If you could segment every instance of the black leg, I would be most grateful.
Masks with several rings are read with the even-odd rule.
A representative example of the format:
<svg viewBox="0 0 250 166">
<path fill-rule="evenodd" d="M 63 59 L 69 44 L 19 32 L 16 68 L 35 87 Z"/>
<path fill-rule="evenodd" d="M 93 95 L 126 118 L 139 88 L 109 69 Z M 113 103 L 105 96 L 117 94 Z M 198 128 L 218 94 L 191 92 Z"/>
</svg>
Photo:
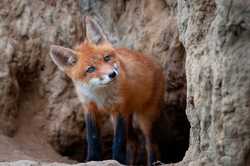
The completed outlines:
<svg viewBox="0 0 250 166">
<path fill-rule="evenodd" d="M 147 164 L 148 166 L 152 166 L 154 162 L 155 163 L 157 161 L 156 150 L 156 144 L 154 144 L 150 141 L 153 141 L 148 137 L 146 136 L 145 140 L 146 144 L 147 156 Z"/>
<path fill-rule="evenodd" d="M 137 149 L 140 147 L 136 144 L 138 143 L 138 138 L 136 133 L 136 129 L 134 128 L 132 124 L 133 124 L 133 115 L 130 115 L 127 120 L 127 131 L 126 129 L 127 133 L 127 164 L 130 165 L 135 165 L 136 158 L 138 150 L 137 152 Z"/>
<path fill-rule="evenodd" d="M 154 166 L 153 165 L 153 163 L 157 162 L 157 158 L 155 152 L 153 151 L 151 151 L 149 155 L 150 165 Z"/>
<path fill-rule="evenodd" d="M 101 142 L 100 137 L 99 130 L 96 123 L 94 115 L 94 113 L 89 112 L 85 114 L 85 119 L 87 135 L 87 147 L 88 145 L 87 152 L 87 161 L 97 161 L 101 160 Z"/>
<path fill-rule="evenodd" d="M 126 157 L 126 124 L 125 120 L 121 115 L 117 115 L 117 117 L 115 119 L 115 131 L 113 141 L 112 151 L 113 150 L 112 154 L 112 158 L 123 164 L 127 164 Z"/>
</svg>

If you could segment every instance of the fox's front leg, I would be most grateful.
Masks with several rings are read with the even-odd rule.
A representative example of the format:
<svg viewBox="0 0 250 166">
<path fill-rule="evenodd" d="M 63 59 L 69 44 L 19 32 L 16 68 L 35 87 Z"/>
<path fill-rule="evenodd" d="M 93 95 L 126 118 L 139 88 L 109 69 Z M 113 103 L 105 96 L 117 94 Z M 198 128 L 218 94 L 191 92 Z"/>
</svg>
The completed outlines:
<svg viewBox="0 0 250 166">
<path fill-rule="evenodd" d="M 153 130 L 152 132 L 153 126 L 153 122 L 155 121 L 158 114 L 158 113 L 153 111 L 156 109 L 148 110 L 144 109 L 147 110 L 142 113 L 138 114 L 137 115 L 137 119 L 140 127 L 143 133 L 145 140 L 145 146 L 147 153 L 147 166 L 152 166 L 157 161 L 157 157 L 158 147 L 154 139 L 153 138 Z"/>
<path fill-rule="evenodd" d="M 123 164 L 127 164 L 126 153 L 127 131 L 127 124 L 126 119 L 120 114 L 118 113 L 114 115 L 113 116 L 114 130 L 114 134 L 112 150 L 112 159 L 116 160 L 121 163 Z"/>
<path fill-rule="evenodd" d="M 87 161 L 97 161 L 101 160 L 101 145 L 100 132 L 97 115 L 95 108 L 91 107 L 89 107 L 88 111 L 85 112 L 86 133 L 87 141 Z"/>
</svg>

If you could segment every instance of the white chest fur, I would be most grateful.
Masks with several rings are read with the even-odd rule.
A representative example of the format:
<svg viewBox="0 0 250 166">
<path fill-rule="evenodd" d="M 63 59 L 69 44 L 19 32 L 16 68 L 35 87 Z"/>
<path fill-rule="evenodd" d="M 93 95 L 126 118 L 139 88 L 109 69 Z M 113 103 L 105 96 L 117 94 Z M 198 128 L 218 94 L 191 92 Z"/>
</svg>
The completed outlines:
<svg viewBox="0 0 250 166">
<path fill-rule="evenodd" d="M 97 88 L 92 88 L 83 84 L 80 82 L 74 82 L 76 90 L 76 91 L 81 102 L 84 104 L 91 102 L 95 102 L 98 108 L 101 109 L 110 109 L 114 103 L 119 103 L 119 98 L 117 95 L 117 89 L 115 88 L 109 87 L 101 88 L 95 89 Z"/>
</svg>

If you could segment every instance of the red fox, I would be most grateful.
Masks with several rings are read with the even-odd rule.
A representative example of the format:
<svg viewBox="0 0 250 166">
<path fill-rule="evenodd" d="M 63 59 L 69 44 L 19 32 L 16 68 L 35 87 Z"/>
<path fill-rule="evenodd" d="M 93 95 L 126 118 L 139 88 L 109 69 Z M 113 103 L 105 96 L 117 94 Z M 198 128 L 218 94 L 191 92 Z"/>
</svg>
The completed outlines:
<svg viewBox="0 0 250 166">
<path fill-rule="evenodd" d="M 130 140 L 129 135 L 132 119 L 135 119 L 145 137 L 145 145 L 147 152 L 147 164 L 150 165 L 156 161 L 156 147 L 152 137 L 152 126 L 160 114 L 160 109 L 164 96 L 165 80 L 163 72 L 160 66 L 148 57 L 140 53 L 124 48 L 114 48 L 112 44 L 107 40 L 107 37 L 97 22 L 88 16 L 84 16 L 84 20 L 86 37 L 84 42 L 74 49 L 65 48 L 60 46 L 52 45 L 50 51 L 50 55 L 54 63 L 71 78 L 75 86 L 79 98 L 83 105 L 85 112 L 85 119 L 87 134 L 88 151 L 87 152 L 87 160 L 101 160 L 101 147 L 99 131 L 100 125 L 98 119 L 99 114 L 103 112 L 109 112 L 113 119 L 114 131 L 112 158 L 124 164 L 128 164 L 126 153 L 128 149 L 126 149 L 126 143 Z"/>
</svg>

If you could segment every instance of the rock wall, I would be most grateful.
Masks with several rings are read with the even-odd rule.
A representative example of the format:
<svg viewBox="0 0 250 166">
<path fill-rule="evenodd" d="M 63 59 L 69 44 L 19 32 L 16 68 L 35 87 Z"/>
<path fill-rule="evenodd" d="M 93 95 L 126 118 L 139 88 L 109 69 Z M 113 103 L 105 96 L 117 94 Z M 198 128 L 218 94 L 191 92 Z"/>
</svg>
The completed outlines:
<svg viewBox="0 0 250 166">
<path fill-rule="evenodd" d="M 11 137 L 19 143 L 23 144 L 23 148 L 31 149 L 46 143 L 41 140 L 47 140 L 58 153 L 83 162 L 85 156 L 84 115 L 71 82 L 52 62 L 48 55 L 49 45 L 56 44 L 71 48 L 84 40 L 81 18 L 84 15 L 90 15 L 98 20 L 108 35 L 111 42 L 118 47 L 128 47 L 154 56 L 157 61 L 162 65 L 165 71 L 167 82 L 166 86 L 165 105 L 162 118 L 156 128 L 156 134 L 164 162 L 176 162 L 182 159 L 188 146 L 189 126 L 185 113 L 186 101 L 186 79 L 184 67 L 186 54 L 183 46 L 179 39 L 176 16 L 177 2 L 172 0 L 157 0 L 153 1 L 147 0 L 81 0 L 77 1 L 63 0 L 1 0 L 0 5 L 0 81 L 0 132 Z M 109 159 L 111 151 L 112 131 L 111 124 L 105 119 L 102 135 L 104 142 L 104 159 Z M 27 150 L 28 155 L 33 155 L 31 151 Z M 30 147 L 31 141 L 34 146 Z M 11 156 L 8 160 L 12 160 Z"/>
<path fill-rule="evenodd" d="M 204 165 L 245 166 L 250 165 L 250 127 L 249 99 L 250 78 L 249 73 L 250 69 L 249 38 L 250 32 L 249 19 L 250 3 L 246 0 L 214 0 L 186 1 L 178 0 L 178 25 L 180 33 L 180 38 L 183 43 L 187 53 L 186 62 L 187 88 L 187 107 L 186 112 L 191 125 L 190 146 L 183 162 L 178 165 Z"/>
<path fill-rule="evenodd" d="M 21 161 L 9 162 L 4 162 L 0 163 L 0 166 L 21 166 L 19 165 L 24 166 L 124 166 L 120 164 L 116 161 L 112 160 L 101 161 L 97 162 L 94 161 L 86 163 L 76 164 L 75 165 L 62 163 L 44 163 L 32 161 L 24 160 L 19 160 Z"/>
<path fill-rule="evenodd" d="M 16 141 L 24 144 L 23 149 L 29 149 L 32 143 L 34 143 L 34 148 L 40 144 L 45 144 L 42 142 L 36 142 L 41 138 L 48 139 L 55 149 L 63 153 L 62 147 L 75 146 L 75 142 L 83 142 L 84 130 L 84 126 L 82 112 L 70 81 L 53 65 L 48 55 L 49 46 L 53 43 L 61 44 L 70 47 L 78 43 L 82 40 L 82 28 L 80 20 L 79 6 L 77 2 L 63 1 L 58 1 L 55 3 L 52 1 L 10 0 L 4 0 L 0 2 L 0 56 L 1 60 L 0 71 L 0 111 L 0 132 L 5 135 L 12 136 Z M 28 155 L 33 155 L 29 151 Z M 28 141 L 19 141 L 26 139 Z M 81 143 L 82 148 L 84 143 Z"/>
</svg>

